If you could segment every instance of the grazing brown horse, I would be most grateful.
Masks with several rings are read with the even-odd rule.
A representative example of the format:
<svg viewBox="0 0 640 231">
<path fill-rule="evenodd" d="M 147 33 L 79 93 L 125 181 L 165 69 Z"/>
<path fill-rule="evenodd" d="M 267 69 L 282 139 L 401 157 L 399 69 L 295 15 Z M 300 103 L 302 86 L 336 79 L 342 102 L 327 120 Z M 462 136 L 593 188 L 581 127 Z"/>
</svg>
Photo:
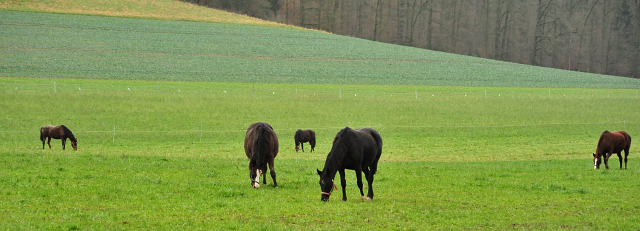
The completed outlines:
<svg viewBox="0 0 640 231">
<path fill-rule="evenodd" d="M 62 125 L 58 126 L 50 125 L 46 125 L 40 129 L 40 138 L 42 142 L 44 150 L 45 145 L 45 141 L 48 137 L 47 143 L 51 150 L 51 146 L 50 144 L 51 138 L 58 139 L 62 139 L 62 146 L 64 151 L 65 147 L 67 137 L 70 141 L 74 150 L 77 150 L 77 140 L 72 133 L 66 126 Z"/>
<path fill-rule="evenodd" d="M 360 190 L 362 200 L 365 201 L 371 200 L 374 196 L 372 185 L 382 150 L 382 139 L 379 133 L 373 129 L 369 128 L 361 128 L 356 130 L 346 127 L 339 132 L 334 139 L 332 148 L 326 159 L 323 171 L 317 170 L 318 175 L 320 176 L 321 198 L 322 201 L 327 201 L 332 193 L 333 189 L 337 189 L 334 182 L 334 179 L 337 172 L 340 174 L 343 198 L 342 196 L 343 201 L 347 201 L 346 192 L 345 168 L 355 170 L 357 179 L 357 185 Z M 363 171 L 368 184 L 368 193 L 366 197 L 364 196 L 363 189 L 362 175 Z"/>
<path fill-rule="evenodd" d="M 598 142 L 596 153 L 593 153 L 594 163 L 594 169 L 599 169 L 601 162 L 601 158 L 604 157 L 604 162 L 607 170 L 609 169 L 608 162 L 610 156 L 615 152 L 619 158 L 620 164 L 620 169 L 622 169 L 622 158 L 621 153 L 624 149 L 625 155 L 624 159 L 625 165 L 625 169 L 627 169 L 627 159 L 629 152 L 631 141 L 631 137 L 627 132 L 623 131 L 618 131 L 614 132 L 604 131 L 601 135 Z"/>
<path fill-rule="evenodd" d="M 295 149 L 297 153 L 299 150 L 299 145 L 304 153 L 304 148 L 303 143 L 308 141 L 311 146 L 311 152 L 313 152 L 316 144 L 315 132 L 311 130 L 302 130 L 298 129 L 296 132 L 294 137 L 295 141 Z"/>
<path fill-rule="evenodd" d="M 260 188 L 260 175 L 263 175 L 263 184 L 266 184 L 266 172 L 267 164 L 269 165 L 270 173 L 274 183 L 274 188 L 278 187 L 276 180 L 276 173 L 274 170 L 274 159 L 277 155 L 279 150 L 277 137 L 271 125 L 263 122 L 259 122 L 250 125 L 247 130 L 244 145 L 246 155 L 250 160 L 249 166 L 251 183 L 254 188 Z"/>
</svg>

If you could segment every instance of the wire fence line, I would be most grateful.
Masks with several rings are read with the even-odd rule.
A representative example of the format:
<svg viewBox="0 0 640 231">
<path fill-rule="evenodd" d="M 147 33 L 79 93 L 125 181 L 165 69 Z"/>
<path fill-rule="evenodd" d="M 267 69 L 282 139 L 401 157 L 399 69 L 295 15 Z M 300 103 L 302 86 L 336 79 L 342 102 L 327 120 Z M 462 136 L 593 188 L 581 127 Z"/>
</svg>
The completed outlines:
<svg viewBox="0 0 640 231">
<path fill-rule="evenodd" d="M 448 129 L 480 128 L 498 128 L 521 127 L 549 126 L 552 125 L 598 125 L 617 124 L 621 124 L 626 127 L 627 124 L 640 124 L 639 122 L 622 121 L 620 122 L 609 122 L 587 123 L 544 123 L 532 124 L 510 125 L 465 125 L 445 126 L 419 125 L 415 126 L 393 125 L 385 125 L 381 124 L 370 126 L 364 126 L 362 127 L 379 128 L 379 129 L 386 128 L 425 128 Z M 246 129 L 228 130 L 205 130 L 201 129 L 185 130 L 119 130 L 113 129 L 115 130 L 90 131 L 92 130 L 78 130 L 73 132 L 78 133 L 115 133 L 113 132 L 122 133 L 190 133 L 194 132 L 203 133 L 225 133 L 246 132 Z M 1 130 L 2 128 L 0 125 L 0 133 L 33 133 L 33 130 Z M 307 127 L 303 129 L 320 130 L 341 129 L 345 127 Z M 294 131 L 301 128 L 275 128 L 274 131 Z"/>
<path fill-rule="evenodd" d="M 265 86 L 261 84 L 239 83 L 243 85 L 224 86 L 227 83 L 221 83 L 208 82 L 204 85 L 179 85 L 162 82 L 156 83 L 142 84 L 138 82 L 134 84 L 126 84 L 126 82 L 98 84 L 86 83 L 61 83 L 55 80 L 50 83 L 0 83 L 0 90 L 31 91 L 59 93 L 64 92 L 106 92 L 121 93 L 125 92 L 138 93 L 170 93 L 193 94 L 252 95 L 292 95 L 299 96 L 316 94 L 338 98 L 350 97 L 385 96 L 391 97 L 400 96 L 418 99 L 418 98 L 439 96 L 471 96 L 480 97 L 537 96 L 552 98 L 572 96 L 589 97 L 598 96 L 610 97 L 612 92 L 617 96 L 630 97 L 640 97 L 639 89 L 592 89 L 577 93 L 570 89 L 554 89 L 533 88 L 525 90 L 520 89 L 516 91 L 510 88 L 482 87 L 470 87 L 462 91 L 446 91 L 430 90 L 428 86 L 416 86 L 416 90 L 398 91 L 390 90 L 355 89 L 349 86 L 345 87 L 336 86 L 332 89 L 317 87 L 320 89 L 288 87 Z M 621 90 L 626 91 L 621 94 Z"/>
</svg>

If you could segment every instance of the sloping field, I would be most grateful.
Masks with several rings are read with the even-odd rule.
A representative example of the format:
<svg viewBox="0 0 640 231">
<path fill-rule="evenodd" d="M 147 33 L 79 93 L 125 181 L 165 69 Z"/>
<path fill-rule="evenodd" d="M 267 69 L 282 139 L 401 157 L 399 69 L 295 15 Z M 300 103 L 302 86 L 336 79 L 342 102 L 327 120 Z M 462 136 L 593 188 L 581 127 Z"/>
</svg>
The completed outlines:
<svg viewBox="0 0 640 231">
<path fill-rule="evenodd" d="M 108 17 L 0 11 L 0 28 L 4 34 L 1 46 L 0 76 L 13 77 L 146 80 L 240 82 L 269 83 L 412 85 L 455 86 L 530 87 L 577 88 L 640 88 L 640 80 L 535 67 L 393 45 L 305 30 L 230 24 L 205 23 L 141 19 L 128 19 Z"/>
<path fill-rule="evenodd" d="M 640 230 L 640 171 L 635 142 L 632 146 L 627 170 L 620 170 L 616 156 L 608 162 L 612 170 L 593 170 L 592 154 L 599 134 L 605 130 L 626 130 L 635 138 L 640 133 L 639 80 L 533 67 L 404 47 L 297 29 L 243 25 L 8 11 L 0 12 L 0 148 L 0 230 L 75 230 L 136 229 L 169 230 L 200 229 L 257 230 L 351 230 L 532 229 L 536 230 L 585 229 Z M 321 202 L 316 169 L 322 167 L 335 134 L 344 126 L 376 128 L 384 139 L 382 159 L 374 184 L 375 200 L 362 203 L 353 172 L 347 171 L 347 187 L 335 192 L 328 202 Z M 242 143 L 247 125 L 262 120 L 273 125 L 280 140 L 280 152 L 274 163 L 280 188 L 273 188 L 271 179 L 258 190 L 251 188 Z M 59 139 L 43 150 L 37 130 L 45 124 L 67 125 L 79 139 L 79 150 L 62 150 Z M 295 153 L 293 135 L 297 128 L 314 129 L 319 139 L 315 153 Z M 346 191 L 348 202 L 341 202 L 339 196 Z"/>
</svg>

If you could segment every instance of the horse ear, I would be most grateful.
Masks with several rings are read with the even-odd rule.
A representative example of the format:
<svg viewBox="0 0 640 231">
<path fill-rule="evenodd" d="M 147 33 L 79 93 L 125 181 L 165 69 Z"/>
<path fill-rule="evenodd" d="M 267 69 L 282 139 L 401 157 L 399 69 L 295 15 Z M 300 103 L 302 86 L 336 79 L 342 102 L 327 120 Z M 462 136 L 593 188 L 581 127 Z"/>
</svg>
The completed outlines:
<svg viewBox="0 0 640 231">
<path fill-rule="evenodd" d="M 321 173 L 323 172 L 317 169 L 318 176 L 319 175 L 323 174 Z"/>
<path fill-rule="evenodd" d="M 595 153 L 592 153 L 593 157 L 597 157 Z"/>
</svg>

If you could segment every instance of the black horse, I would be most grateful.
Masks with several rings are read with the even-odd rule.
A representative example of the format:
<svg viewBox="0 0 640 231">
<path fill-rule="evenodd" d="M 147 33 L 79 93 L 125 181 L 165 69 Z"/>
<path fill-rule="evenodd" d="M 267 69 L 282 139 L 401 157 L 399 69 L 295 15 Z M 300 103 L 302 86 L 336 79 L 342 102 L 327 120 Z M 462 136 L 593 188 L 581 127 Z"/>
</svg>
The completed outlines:
<svg viewBox="0 0 640 231">
<path fill-rule="evenodd" d="M 299 151 L 299 147 L 302 147 L 301 148 L 304 153 L 304 148 L 303 143 L 308 141 L 311 146 L 311 152 L 313 152 L 316 144 L 315 132 L 311 130 L 302 130 L 298 129 L 296 132 L 294 137 L 295 141 L 295 149 L 297 153 Z"/>
<path fill-rule="evenodd" d="M 277 155 L 279 150 L 277 137 L 272 127 L 267 123 L 259 122 L 250 125 L 247 130 L 244 144 L 245 154 L 250 160 L 249 166 L 251 183 L 254 188 L 260 188 L 260 175 L 263 175 L 263 184 L 266 184 L 266 173 L 267 163 L 269 166 L 270 174 L 274 182 L 274 187 L 278 187 L 276 180 L 276 173 L 274 170 L 274 159 Z"/>
<path fill-rule="evenodd" d="M 339 132 L 334 139 L 332 148 L 327 157 L 323 171 L 317 170 L 317 172 L 320 177 L 320 185 L 322 193 L 321 200 L 327 202 L 334 188 L 337 189 L 333 181 L 337 171 L 340 173 L 341 183 L 343 190 L 343 201 L 347 201 L 346 192 L 345 168 L 355 170 L 357 178 L 357 184 L 360 190 L 361 196 L 363 201 L 371 200 L 374 196 L 372 185 L 382 150 L 382 139 L 379 133 L 373 129 L 369 128 L 361 128 L 356 130 L 346 127 Z M 363 191 L 362 174 L 363 171 L 368 182 L 368 193 L 365 198 Z"/>
<path fill-rule="evenodd" d="M 77 140 L 73 134 L 66 126 L 62 125 L 59 126 L 49 125 L 40 128 L 40 138 L 42 142 L 44 150 L 45 145 L 45 141 L 48 137 L 47 143 L 51 150 L 51 146 L 50 144 L 51 138 L 57 139 L 61 139 L 62 143 L 63 151 L 65 148 L 66 140 L 68 137 L 74 150 L 77 150 Z"/>
</svg>

